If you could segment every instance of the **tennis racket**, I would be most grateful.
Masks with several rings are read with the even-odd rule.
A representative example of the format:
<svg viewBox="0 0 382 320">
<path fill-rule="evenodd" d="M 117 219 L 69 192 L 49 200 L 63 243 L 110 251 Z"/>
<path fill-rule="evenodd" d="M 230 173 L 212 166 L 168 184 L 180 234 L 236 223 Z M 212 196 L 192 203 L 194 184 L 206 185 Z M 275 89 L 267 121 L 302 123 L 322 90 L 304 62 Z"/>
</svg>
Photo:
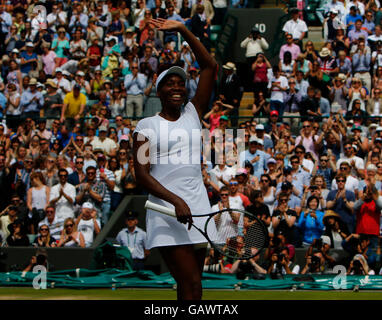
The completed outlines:
<svg viewBox="0 0 382 320">
<path fill-rule="evenodd" d="M 254 257 L 261 253 L 262 250 L 267 247 L 269 242 L 268 231 L 264 223 L 253 214 L 243 210 L 237 209 L 223 209 L 223 210 L 201 215 L 194 215 L 191 217 L 207 217 L 203 230 L 193 224 L 191 225 L 203 235 L 213 248 L 226 257 L 238 260 L 246 260 Z M 145 204 L 145 209 L 149 209 L 176 218 L 175 210 L 152 202 L 148 200 Z"/>
</svg>

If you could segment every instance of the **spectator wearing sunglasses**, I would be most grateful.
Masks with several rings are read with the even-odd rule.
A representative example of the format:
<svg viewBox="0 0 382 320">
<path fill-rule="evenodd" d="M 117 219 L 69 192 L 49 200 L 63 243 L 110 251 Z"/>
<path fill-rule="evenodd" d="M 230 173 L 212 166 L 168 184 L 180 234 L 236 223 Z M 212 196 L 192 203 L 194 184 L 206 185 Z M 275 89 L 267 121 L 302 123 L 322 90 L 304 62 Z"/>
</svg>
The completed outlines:
<svg viewBox="0 0 382 320">
<path fill-rule="evenodd" d="M 247 208 L 251 203 L 248 197 L 238 191 L 239 189 L 239 184 L 236 178 L 231 178 L 229 182 L 229 189 L 230 193 L 229 198 L 231 208 L 239 209 L 244 210 L 246 206 Z"/>
<path fill-rule="evenodd" d="M 74 217 L 74 203 L 76 195 L 76 191 L 74 186 L 67 182 L 68 180 L 68 173 L 66 169 L 59 169 L 58 173 L 59 179 L 59 183 L 55 185 L 51 188 L 50 195 L 50 201 L 56 208 L 56 214 L 59 220 L 64 220 L 69 217 Z"/>
<path fill-rule="evenodd" d="M 319 146 L 317 142 L 319 137 L 318 135 L 315 135 L 313 130 L 312 129 L 312 125 L 310 121 L 304 121 L 303 124 L 302 129 L 299 136 L 296 139 L 295 144 L 297 148 L 298 145 L 302 145 L 305 149 L 305 152 L 309 152 L 312 153 L 315 159 L 318 159 L 318 156 L 316 150 Z"/>
<path fill-rule="evenodd" d="M 350 191 L 354 193 L 357 197 L 358 194 L 359 186 L 359 180 L 351 175 L 351 166 L 349 162 L 345 160 L 344 160 L 339 167 L 339 173 L 343 174 L 346 178 L 345 189 Z M 331 190 L 333 190 L 337 189 L 337 186 L 336 179 L 334 179 L 331 184 Z"/>
<path fill-rule="evenodd" d="M 327 154 L 325 153 L 321 155 L 320 156 L 319 161 L 319 165 L 314 167 L 313 171 L 312 172 L 312 176 L 320 175 L 324 177 L 326 185 L 330 190 L 331 188 L 331 183 L 337 171 L 336 164 L 332 161 L 331 152 Z"/>
<path fill-rule="evenodd" d="M 60 239 L 61 233 L 62 229 L 63 231 L 64 220 L 60 220 L 56 215 L 56 211 L 55 206 L 54 206 L 50 204 L 50 205 L 47 206 L 45 213 L 46 213 L 46 217 L 41 221 L 40 221 L 38 226 L 40 230 L 42 225 L 46 225 L 49 228 L 50 236 L 55 238 L 56 240 Z"/>
<path fill-rule="evenodd" d="M 295 225 L 296 219 L 297 219 L 297 215 L 296 211 L 289 207 L 288 203 L 289 201 L 289 195 L 285 192 L 281 192 L 278 197 L 278 203 L 275 210 L 273 211 L 272 218 L 272 227 L 275 235 L 281 231 L 285 235 L 287 242 L 292 244 L 296 247 L 299 247 L 299 243 L 297 233 L 298 231 Z"/>
<path fill-rule="evenodd" d="M 337 170 L 340 169 L 342 163 L 346 161 L 351 165 L 351 174 L 357 177 L 359 176 L 359 177 L 363 178 L 364 174 L 365 164 L 363 159 L 355 155 L 355 150 L 354 145 L 350 142 L 346 142 L 343 147 L 344 151 L 344 155 L 336 162 Z"/>
<path fill-rule="evenodd" d="M 32 245 L 38 247 L 56 247 L 56 239 L 50 235 L 50 231 L 48 225 L 44 224 L 42 224 L 39 228 L 39 233 L 37 237 L 35 239 Z"/>
<path fill-rule="evenodd" d="M 350 191 L 345 188 L 345 184 L 348 178 L 345 174 L 339 173 L 336 177 L 336 187 L 331 190 L 328 195 L 327 200 L 327 208 L 339 214 L 342 220 L 346 224 L 349 231 L 352 234 L 355 230 L 355 216 L 353 213 L 353 208 L 355 200 L 356 200 L 354 192 Z"/>
<path fill-rule="evenodd" d="M 60 241 L 59 242 L 57 246 L 60 247 L 80 247 L 84 248 L 85 246 L 85 240 L 83 234 L 77 230 L 75 222 L 73 218 L 67 218 L 64 222 L 64 229 L 61 235 Z"/>
</svg>

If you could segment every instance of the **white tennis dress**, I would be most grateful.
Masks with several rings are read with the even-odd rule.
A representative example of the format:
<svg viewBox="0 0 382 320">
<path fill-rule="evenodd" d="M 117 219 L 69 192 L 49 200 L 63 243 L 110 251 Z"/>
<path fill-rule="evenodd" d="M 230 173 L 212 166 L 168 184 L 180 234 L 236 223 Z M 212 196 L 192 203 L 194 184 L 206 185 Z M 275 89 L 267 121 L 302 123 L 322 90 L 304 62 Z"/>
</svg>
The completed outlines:
<svg viewBox="0 0 382 320">
<path fill-rule="evenodd" d="M 192 214 L 203 214 L 212 212 L 206 189 L 203 182 L 200 163 L 201 157 L 201 126 L 198 114 L 193 104 L 189 102 L 184 107 L 178 120 L 174 121 L 169 121 L 158 115 L 146 118 L 139 121 L 134 132 L 140 133 L 149 140 L 150 148 L 150 174 L 166 188 L 184 200 L 190 208 Z M 188 229 L 188 224 L 182 224 L 176 219 L 148 209 L 146 218 L 147 244 L 148 248 L 188 244 L 207 243 L 206 239 L 194 228 Z M 148 199 L 153 202 L 171 208 L 175 207 L 171 204 L 150 194 Z M 207 218 L 199 218 L 193 217 L 194 224 L 203 230 Z M 215 226 L 212 222 L 208 233 L 216 234 Z M 141 154 L 138 149 L 138 161 Z"/>
</svg>

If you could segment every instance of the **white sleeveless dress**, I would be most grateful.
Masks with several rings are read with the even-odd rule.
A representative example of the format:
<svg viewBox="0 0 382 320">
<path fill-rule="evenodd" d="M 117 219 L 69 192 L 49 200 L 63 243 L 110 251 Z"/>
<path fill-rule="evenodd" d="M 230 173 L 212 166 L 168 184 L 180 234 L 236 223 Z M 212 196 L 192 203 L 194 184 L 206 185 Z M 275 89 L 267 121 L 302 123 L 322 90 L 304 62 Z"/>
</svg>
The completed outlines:
<svg viewBox="0 0 382 320">
<path fill-rule="evenodd" d="M 169 121 L 157 115 L 143 119 L 139 121 L 134 132 L 140 133 L 149 140 L 150 148 L 150 174 L 167 189 L 182 198 L 190 208 L 192 215 L 211 213 L 211 208 L 206 189 L 203 182 L 200 163 L 201 155 L 201 126 L 198 114 L 193 104 L 189 102 L 184 107 L 178 120 L 174 121 Z M 148 209 L 146 217 L 147 245 L 148 249 L 156 247 L 190 244 L 206 243 L 208 241 L 194 228 L 188 229 L 188 224 L 182 224 L 176 219 Z M 150 194 L 148 199 L 153 202 L 171 208 L 175 207 L 171 204 Z M 199 218 L 193 217 L 194 224 L 203 230 L 207 218 Z M 208 234 L 216 234 L 215 225 L 211 224 Z"/>
</svg>

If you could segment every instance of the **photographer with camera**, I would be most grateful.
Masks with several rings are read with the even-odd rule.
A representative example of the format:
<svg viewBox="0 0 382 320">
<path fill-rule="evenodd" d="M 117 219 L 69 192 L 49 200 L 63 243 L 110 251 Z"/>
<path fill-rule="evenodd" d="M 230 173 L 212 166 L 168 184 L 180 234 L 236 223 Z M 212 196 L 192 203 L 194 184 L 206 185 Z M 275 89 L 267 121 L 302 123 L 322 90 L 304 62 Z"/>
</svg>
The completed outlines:
<svg viewBox="0 0 382 320">
<path fill-rule="evenodd" d="M 358 254 L 356 255 L 355 255 L 351 262 L 350 261 L 349 267 L 347 270 L 347 275 L 373 275 L 375 274 L 374 270 L 370 269 L 368 265 L 367 261 L 363 255 L 359 254 Z"/>
<path fill-rule="evenodd" d="M 23 271 L 22 276 L 25 276 L 25 273 L 28 272 L 33 271 L 34 267 L 37 266 L 42 266 L 46 268 L 46 271 L 53 271 L 50 269 L 52 269 L 49 265 L 48 259 L 48 255 L 46 249 L 38 249 L 35 255 L 31 257 L 30 261 L 26 268 Z"/>
<path fill-rule="evenodd" d="M 300 270 L 300 267 L 292 261 L 290 260 L 289 251 L 288 247 L 284 247 L 277 250 L 272 254 L 269 268 L 267 273 L 271 275 L 271 277 L 276 275 L 276 277 L 280 275 L 291 274 L 298 274 Z"/>
<path fill-rule="evenodd" d="M 316 250 L 312 254 L 307 256 L 306 259 L 306 264 L 303 269 L 302 268 L 301 274 L 324 274 L 325 272 L 325 260 L 322 253 Z"/>
<path fill-rule="evenodd" d="M 250 67 L 254 63 L 259 53 L 264 54 L 264 53 L 269 47 L 269 45 L 267 41 L 262 37 L 258 28 L 257 27 L 253 27 L 250 33 L 240 44 L 241 48 L 246 49 L 246 51 L 245 56 Z"/>
<path fill-rule="evenodd" d="M 331 245 L 331 239 L 327 236 L 322 236 L 319 238 L 314 239 L 312 243 L 309 247 L 305 255 L 307 263 L 304 269 L 306 274 L 309 270 L 310 273 L 321 272 L 326 273 L 330 272 L 330 269 L 336 264 L 336 259 L 332 257 L 329 253 Z M 315 256 L 320 259 L 319 266 L 316 258 L 312 257 Z"/>
</svg>

